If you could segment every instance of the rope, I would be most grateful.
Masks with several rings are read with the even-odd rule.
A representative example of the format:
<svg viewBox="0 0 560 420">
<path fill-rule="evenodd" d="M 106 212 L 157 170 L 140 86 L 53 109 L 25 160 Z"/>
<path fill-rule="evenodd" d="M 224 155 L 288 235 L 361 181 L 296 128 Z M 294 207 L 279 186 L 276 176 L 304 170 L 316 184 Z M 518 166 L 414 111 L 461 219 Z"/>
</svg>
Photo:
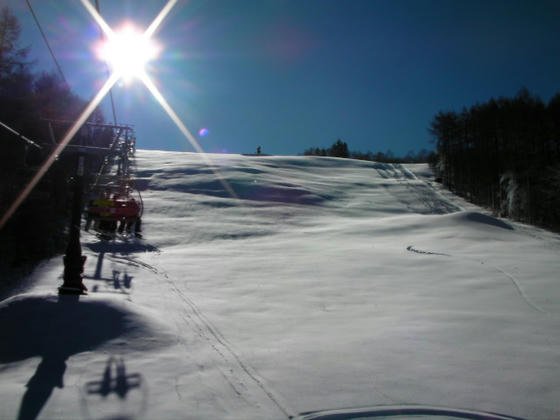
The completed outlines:
<svg viewBox="0 0 560 420">
<path fill-rule="evenodd" d="M 1 122 L 0 121 L 0 126 L 4 127 L 6 129 L 17 136 L 21 139 L 27 142 L 27 143 L 40 149 L 42 149 L 42 147 L 36 143 L 19 133 L 5 124 Z"/>
<path fill-rule="evenodd" d="M 112 94 L 112 90 L 109 90 L 109 93 L 112 110 L 114 125 L 117 125 L 117 120 L 115 106 L 113 96 Z M 100 15 L 100 9 L 98 0 L 95 0 L 95 3 L 97 11 Z M 100 37 L 102 40 L 104 39 L 103 32 L 100 28 Z M 109 78 L 110 76 L 110 71 L 107 67 L 107 72 Z"/>
<path fill-rule="evenodd" d="M 31 13 L 40 32 L 45 42 L 53 60 L 58 70 L 60 76 L 63 82 L 67 85 L 68 84 L 61 67 L 58 62 L 53 51 L 43 30 L 35 13 L 29 0 L 26 0 L 28 6 Z"/>
</svg>

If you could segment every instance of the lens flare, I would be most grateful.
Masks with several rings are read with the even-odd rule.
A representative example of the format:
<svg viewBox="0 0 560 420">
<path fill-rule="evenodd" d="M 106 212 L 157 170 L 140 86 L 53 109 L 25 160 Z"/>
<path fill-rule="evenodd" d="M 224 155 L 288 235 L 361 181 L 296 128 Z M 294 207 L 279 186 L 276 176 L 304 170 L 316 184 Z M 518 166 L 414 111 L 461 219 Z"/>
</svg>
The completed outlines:
<svg viewBox="0 0 560 420">
<path fill-rule="evenodd" d="M 126 81 L 138 77 L 145 71 L 145 67 L 147 63 L 157 57 L 159 49 L 153 41 L 135 28 L 135 27 L 128 23 L 119 30 L 114 32 L 106 41 L 102 42 L 98 50 L 98 56 L 110 64 L 113 72 L 119 74 Z"/>
<path fill-rule="evenodd" d="M 143 34 L 136 31 L 131 25 L 127 25 L 120 31 L 115 33 L 91 4 L 88 0 L 80 0 L 82 4 L 101 28 L 107 39 L 107 44 L 101 47 L 100 55 L 111 64 L 113 71 L 106 83 L 105 83 L 39 170 L 4 214 L 0 220 L 0 230 L 5 225 L 7 221 L 29 194 L 83 124 L 119 79 L 130 77 L 136 77 L 143 81 L 145 85 L 196 151 L 200 153 L 207 166 L 213 171 L 219 181 L 233 198 L 238 198 L 230 184 L 226 181 L 187 128 L 155 86 L 145 71 L 145 65 L 157 56 L 159 49 L 150 39 L 178 0 L 169 0 Z M 201 129 L 199 134 L 202 138 L 210 132 L 206 129 Z"/>
<path fill-rule="evenodd" d="M 199 137 L 203 138 L 204 137 L 208 135 L 209 134 L 209 130 L 205 128 L 201 128 L 199 131 Z"/>
<path fill-rule="evenodd" d="M 165 99 L 161 93 L 146 73 L 141 75 L 141 79 L 145 85 L 162 107 L 181 132 L 190 143 L 194 149 L 198 152 L 208 167 L 214 174 L 219 181 L 232 198 L 239 198 L 231 186 L 221 174 L 208 155 L 204 151 L 191 133 Z"/>
<path fill-rule="evenodd" d="M 144 84 L 171 119 L 196 151 L 199 153 L 206 164 L 212 171 L 225 189 L 233 198 L 239 198 L 230 185 L 223 177 L 207 155 L 200 146 L 194 137 L 182 121 L 168 103 L 152 81 L 142 66 L 142 70 L 137 72 L 134 70 L 136 75 Z M 149 26 L 142 36 L 144 39 L 149 40 L 156 31 L 164 19 L 175 5 L 178 0 L 169 0 L 164 7 Z M 98 23 L 109 40 L 116 38 L 116 35 L 102 17 L 91 5 L 87 0 L 80 0 L 84 6 Z"/>
<path fill-rule="evenodd" d="M 29 183 L 23 190 L 0 220 L 0 230 L 12 215 L 26 198 L 50 167 L 66 146 L 93 112 L 118 79 L 118 75 L 113 74 L 107 81 L 85 109 L 71 128 L 70 128 L 61 141 Z"/>
</svg>

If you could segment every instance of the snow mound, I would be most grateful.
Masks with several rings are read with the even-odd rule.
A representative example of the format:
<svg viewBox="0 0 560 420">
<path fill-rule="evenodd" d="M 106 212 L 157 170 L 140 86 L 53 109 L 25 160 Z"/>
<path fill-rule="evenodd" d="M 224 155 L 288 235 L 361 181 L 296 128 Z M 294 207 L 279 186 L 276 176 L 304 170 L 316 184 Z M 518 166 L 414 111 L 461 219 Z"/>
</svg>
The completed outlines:
<svg viewBox="0 0 560 420">
<path fill-rule="evenodd" d="M 137 171 L 135 182 L 136 187 L 142 191 L 148 190 L 157 191 L 169 191 L 229 199 L 231 194 L 224 188 L 222 181 L 227 182 L 235 192 L 237 198 L 250 201 L 310 205 L 317 205 L 332 197 L 319 194 L 307 184 L 299 182 L 299 178 L 308 176 L 309 167 L 324 167 L 325 163 L 317 159 L 312 159 L 277 157 L 247 159 L 246 157 L 234 155 L 230 156 L 218 155 L 214 157 L 215 168 L 219 170 L 221 180 L 217 179 L 214 172 L 196 155 L 188 154 L 178 155 L 182 158 L 173 163 L 169 162 L 169 154 L 156 154 L 149 159 L 162 159 L 160 164 L 150 169 L 146 168 Z M 287 182 L 285 177 L 278 176 L 278 168 L 294 172 L 297 176 L 294 182 Z M 329 165 L 348 165 L 343 159 L 330 159 Z"/>
<path fill-rule="evenodd" d="M 122 300 L 90 296 L 80 299 L 76 296 L 67 296 L 32 294 L 25 294 L 15 296 L 0 303 L 0 340 L 3 344 L 0 348 L 0 363 L 14 362 L 37 356 L 55 356 L 67 358 L 71 355 L 101 347 L 106 348 L 118 345 L 121 350 L 133 351 L 150 350 L 172 342 L 172 337 L 155 321 L 147 318 L 145 309 L 142 314 L 129 303 Z"/>
<path fill-rule="evenodd" d="M 465 225 L 473 227 L 477 227 L 486 229 L 490 226 L 508 230 L 514 230 L 514 228 L 509 224 L 501 220 L 491 216 L 483 214 L 478 212 L 467 211 L 465 212 L 460 212 L 446 216 L 453 224 L 458 225 Z"/>
</svg>

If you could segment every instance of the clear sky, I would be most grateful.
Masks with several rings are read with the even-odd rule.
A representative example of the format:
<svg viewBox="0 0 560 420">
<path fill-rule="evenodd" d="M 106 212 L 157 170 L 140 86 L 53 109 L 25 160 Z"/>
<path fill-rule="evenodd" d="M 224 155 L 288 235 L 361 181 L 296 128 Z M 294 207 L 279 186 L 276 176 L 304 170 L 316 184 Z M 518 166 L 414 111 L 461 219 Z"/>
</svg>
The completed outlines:
<svg viewBox="0 0 560 420">
<path fill-rule="evenodd" d="M 438 110 L 455 110 L 499 96 L 513 96 L 523 85 L 546 101 L 560 90 L 560 1 L 532 0 L 443 0 L 180 0 L 154 37 L 163 49 L 158 59 L 151 63 L 149 73 L 173 108 L 199 141 L 203 149 L 210 152 L 253 153 L 260 144 L 263 153 L 294 155 L 312 146 L 329 147 L 338 137 L 347 142 L 351 150 L 376 152 L 391 149 L 396 155 L 431 147 L 427 126 Z M 85 99 L 91 99 L 107 77 L 105 65 L 97 60 L 93 48 L 100 31 L 78 0 L 30 0 L 67 79 L 75 92 Z M 138 148 L 170 150 L 193 150 L 143 84 L 138 82 L 113 88 L 118 121 L 135 125 Z M 99 0 L 101 12 L 110 25 L 117 28 L 124 20 L 145 28 L 167 2 L 160 0 Z M 24 0 L 7 0 L 22 25 L 21 46 L 30 46 L 35 71 L 56 69 Z M 113 120 L 108 99 L 102 104 L 106 120 Z M 207 129 L 205 137 L 198 136 L 201 129 Z"/>
</svg>

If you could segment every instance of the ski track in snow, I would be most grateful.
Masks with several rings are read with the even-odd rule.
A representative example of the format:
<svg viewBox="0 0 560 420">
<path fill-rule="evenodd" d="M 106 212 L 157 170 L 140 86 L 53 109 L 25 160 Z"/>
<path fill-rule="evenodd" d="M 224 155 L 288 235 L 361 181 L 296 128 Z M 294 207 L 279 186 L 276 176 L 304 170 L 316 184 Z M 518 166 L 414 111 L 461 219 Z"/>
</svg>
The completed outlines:
<svg viewBox="0 0 560 420">
<path fill-rule="evenodd" d="M 184 321 L 203 341 L 207 342 L 219 359 L 216 365 L 225 381 L 229 384 L 236 396 L 249 402 L 251 396 L 250 383 L 256 385 L 277 408 L 288 418 L 295 417 L 297 412 L 291 409 L 265 382 L 252 367 L 242 360 L 238 354 L 217 328 L 204 315 L 192 299 L 187 296 L 173 280 L 166 271 L 132 257 L 117 257 L 123 262 L 142 267 L 165 279 L 172 293 L 184 303 Z M 395 182 L 405 190 L 397 191 L 384 182 L 383 187 L 409 210 L 414 213 L 430 215 L 445 214 L 464 211 L 459 205 L 446 198 L 431 184 L 418 178 L 409 170 L 400 164 L 375 164 L 376 172 L 385 180 Z M 481 261 L 441 252 L 428 251 L 409 245 L 407 251 L 417 254 L 450 257 L 471 260 L 473 262 L 485 264 L 500 273 L 507 278 L 523 301 L 534 310 L 543 314 L 549 314 L 530 300 L 516 278 L 501 267 Z M 181 393 L 176 383 L 176 393 L 181 400 Z M 220 367 L 220 362 L 225 364 L 226 368 Z"/>
<path fill-rule="evenodd" d="M 379 175 L 385 180 L 390 181 L 395 181 L 406 188 L 404 195 L 389 189 L 387 184 L 383 184 L 387 191 L 408 208 L 411 212 L 422 214 L 445 214 L 460 211 L 463 209 L 450 202 L 435 190 L 432 186 L 425 182 L 420 180 L 409 170 L 401 164 L 387 164 L 377 163 L 374 167 Z M 414 203 L 421 203 L 423 208 L 414 207 Z"/>
<path fill-rule="evenodd" d="M 99 281 L 91 291 L 118 295 L 160 315 L 174 333 L 161 365 L 162 377 L 156 376 L 155 353 L 137 362 L 157 378 L 149 384 L 159 387 L 153 417 L 174 418 L 183 407 L 200 410 L 193 413 L 225 413 L 238 418 L 306 418 L 305 414 L 343 415 L 351 409 L 319 411 L 323 408 L 365 407 L 371 404 L 443 403 L 451 406 L 513 411 L 529 418 L 556 419 L 557 357 L 556 289 L 554 271 L 558 267 L 554 254 L 539 256 L 544 247 L 560 249 L 560 237 L 532 227 L 507 221 L 516 228 L 497 232 L 495 240 L 485 226 L 504 227 L 480 217 L 440 216 L 466 210 L 480 216 L 487 211 L 470 204 L 429 180 L 425 169 L 397 164 L 362 164 L 350 174 L 370 180 L 360 183 L 351 178 L 330 185 L 318 169 L 353 162 L 327 159 L 292 162 L 294 174 L 283 168 L 283 160 L 261 160 L 262 170 L 243 167 L 252 163 L 228 156 L 223 166 L 239 163 L 228 175 L 236 181 L 236 171 L 253 174 L 262 185 L 252 186 L 244 202 L 234 202 L 210 189 L 204 193 L 205 182 L 193 180 L 190 175 L 209 175 L 196 166 L 188 177 L 184 175 L 190 161 L 169 156 L 176 169 L 153 165 L 146 176 L 175 179 L 180 188 L 161 183 L 151 199 L 160 206 L 153 210 L 153 240 L 157 247 L 138 241 L 89 244 L 89 259 L 98 258 L 94 275 L 85 278 Z M 242 324 L 251 342 L 223 325 L 225 315 L 247 322 L 245 313 L 215 311 L 217 302 L 246 297 L 243 278 L 216 297 L 206 293 L 219 283 L 201 286 L 189 280 L 180 265 L 186 254 L 180 247 L 207 243 L 201 254 L 218 247 L 243 260 L 232 267 L 243 267 L 243 262 L 273 263 L 269 270 L 282 279 L 267 289 L 271 303 L 262 319 L 268 323 Z M 424 300 L 402 292 L 410 281 L 416 283 L 415 265 L 421 261 L 419 280 L 446 267 L 457 267 L 466 278 L 473 272 L 473 279 L 458 286 L 483 294 L 490 287 L 488 315 L 510 315 L 520 323 L 506 326 L 502 341 L 492 339 L 510 319 L 488 320 L 497 330 L 486 331 L 485 307 L 475 305 L 456 315 L 458 327 L 468 329 L 470 335 L 457 339 L 455 324 L 449 328 L 440 313 L 428 311 L 425 327 L 407 319 L 409 311 Z M 272 328 L 285 313 L 294 317 L 284 320 L 294 335 L 275 349 L 278 366 L 267 367 L 267 356 L 253 350 L 260 333 L 265 347 L 280 335 Z M 383 313 L 384 319 L 371 312 L 369 303 L 354 299 L 361 290 L 368 292 L 376 289 L 394 299 L 397 310 Z M 369 254 L 362 250 L 380 225 L 387 244 L 386 260 L 368 262 Z M 77 363 L 68 364 L 78 377 L 65 386 L 81 392 L 92 371 Z M 12 383 L 22 384 L 31 377 L 31 370 L 22 364 L 20 376 L 4 376 L 4 389 L 19 395 Z M 59 411 L 70 418 L 76 413 L 54 393 L 45 418 Z M 168 239 L 186 232 L 171 223 L 186 216 L 200 232 L 210 225 L 206 236 L 189 230 L 186 238 Z M 334 277 L 344 262 L 364 268 L 344 284 Z M 397 283 L 386 280 L 400 263 L 413 274 Z M 285 192 L 292 187 L 325 199 L 293 199 Z M 134 289 L 119 287 L 119 274 L 127 274 L 137 276 Z M 364 260 L 326 259 L 322 252 L 351 257 L 354 249 Z M 525 270 L 516 267 L 527 252 L 536 252 Z M 308 305 L 319 296 L 325 312 L 318 315 Z M 265 292 L 247 296 L 248 306 L 260 303 Z M 291 251 L 274 266 L 275 251 Z M 368 279 L 372 266 L 379 270 L 379 282 Z M 371 339 L 368 323 L 377 328 L 380 340 Z M 367 186 L 372 192 L 356 189 L 359 200 L 344 191 Z M 312 341 L 331 325 L 324 343 Z M 266 235 L 282 234 L 278 241 L 263 241 L 266 225 Z M 242 249 L 223 241 L 235 239 L 247 243 Z M 371 364 L 365 344 L 371 345 L 376 357 Z M 12 367 L 0 364 L 0 374 L 9 375 Z M 293 254 L 294 267 L 284 271 L 283 262 L 290 261 Z M 285 348 L 294 353 L 293 362 L 281 353 Z M 416 339 L 426 330 L 434 340 Z M 302 240 L 300 226 L 313 232 Z M 469 295 L 452 298 L 469 305 Z M 304 176 L 305 170 L 316 177 L 316 185 Z M 348 223 L 348 232 L 342 223 L 339 231 L 332 229 L 339 221 Z M 358 235 L 356 226 L 363 221 L 366 229 Z M 332 276 L 322 283 L 321 270 Z M 273 228 L 281 215 L 283 228 Z M 330 300 L 336 309 L 326 314 Z M 293 305 L 286 304 L 286 296 L 296 300 Z M 103 258 L 109 263 L 104 277 Z M 350 222 L 336 217 L 352 215 Z M 95 353 L 90 360 L 100 359 L 104 356 Z M 59 393 L 70 401 L 70 392 Z M 195 205 L 186 208 L 190 196 Z M 212 214 L 198 217 L 209 208 Z M 380 199 L 379 210 L 372 196 Z M 348 363 L 348 372 L 342 370 L 343 363 Z M 542 279 L 537 278 L 544 262 Z M 422 377 L 413 378 L 417 368 Z M 244 228 L 230 228 L 235 222 Z M 258 179 L 259 172 L 270 178 Z M 197 184 L 196 195 L 189 189 Z M 437 290 L 427 292 L 438 298 Z M 268 193 L 259 197 L 259 188 Z M 349 203 L 352 212 L 344 213 Z M 509 235 L 514 229 L 520 236 Z"/>
<path fill-rule="evenodd" d="M 508 278 L 516 290 L 519 295 L 525 302 L 529 306 L 533 309 L 543 314 L 550 315 L 549 313 L 531 301 L 531 300 L 523 290 L 518 280 L 511 274 L 506 271 L 502 268 L 496 265 L 492 264 L 488 264 L 483 260 L 478 261 L 463 257 L 458 257 L 454 255 L 450 254 L 430 251 L 422 250 L 416 248 L 410 245 L 406 249 L 410 252 L 416 253 L 416 254 L 441 256 L 466 259 L 478 262 L 482 264 L 488 265 Z"/>
<path fill-rule="evenodd" d="M 531 307 L 535 310 L 546 315 L 550 315 L 549 313 L 541 308 L 530 300 L 530 299 L 521 287 L 519 283 L 514 276 L 507 272 L 502 268 L 493 264 L 492 266 L 495 269 L 506 276 L 511 282 L 516 289 L 520 297 Z"/>
<path fill-rule="evenodd" d="M 287 403 L 270 388 L 260 376 L 248 363 L 243 361 L 233 347 L 220 332 L 202 312 L 192 299 L 187 296 L 176 284 L 165 270 L 157 268 L 153 265 L 141 261 L 131 256 L 118 256 L 112 255 L 110 259 L 146 269 L 165 280 L 174 295 L 178 297 L 184 304 L 184 320 L 191 330 L 192 328 L 200 339 L 208 343 L 227 368 L 221 368 L 218 363 L 216 364 L 221 374 L 238 397 L 242 398 L 249 403 L 251 388 L 247 382 L 253 382 L 280 411 L 288 418 L 295 417 L 296 412 L 289 407 Z M 181 399 L 180 392 L 176 387 L 176 392 Z M 179 342 L 183 338 L 178 336 Z"/>
<path fill-rule="evenodd" d="M 430 214 L 441 214 L 462 211 L 462 208 L 450 202 L 442 196 L 430 185 L 420 180 L 410 171 L 401 164 L 384 164 L 383 168 L 376 166 L 376 169 L 380 176 L 386 179 L 396 179 L 400 184 L 405 184 L 407 189 L 411 192 L 414 199 L 406 200 L 396 197 L 411 210 L 418 210 L 412 208 L 411 203 L 415 201 L 422 202 L 426 207 Z M 523 290 L 519 282 L 514 276 L 498 266 L 490 264 L 494 269 L 504 275 L 509 280 L 525 303 L 538 312 L 549 315 L 550 314 L 531 301 L 531 300 Z M 434 255 L 450 257 L 457 257 L 453 255 L 445 253 L 421 250 L 409 245 L 406 249 L 410 252 L 427 255 Z M 546 240 L 548 239 L 538 235 L 531 230 L 526 228 L 521 230 L 525 233 L 539 240 Z M 484 261 L 479 261 L 484 264 Z"/>
</svg>

